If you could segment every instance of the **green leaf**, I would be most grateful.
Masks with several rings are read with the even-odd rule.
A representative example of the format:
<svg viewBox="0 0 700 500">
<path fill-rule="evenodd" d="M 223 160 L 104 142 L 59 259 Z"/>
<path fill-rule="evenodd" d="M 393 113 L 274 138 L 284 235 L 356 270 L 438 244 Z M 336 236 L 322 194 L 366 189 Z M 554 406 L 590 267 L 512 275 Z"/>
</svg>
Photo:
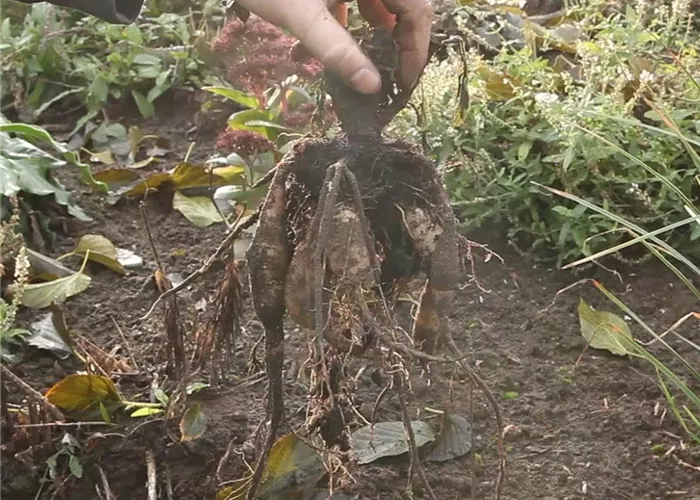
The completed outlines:
<svg viewBox="0 0 700 500">
<path fill-rule="evenodd" d="M 153 117 L 155 110 L 154 105 L 147 98 L 137 91 L 133 90 L 132 95 L 142 116 L 145 118 Z"/>
<path fill-rule="evenodd" d="M 208 86 L 206 87 L 202 87 L 203 90 L 219 95 L 249 108 L 257 108 L 259 105 L 259 100 L 254 96 L 229 87 L 213 86 Z"/>
<path fill-rule="evenodd" d="M 134 64 L 147 65 L 160 65 L 161 61 L 159 57 L 149 54 L 145 53 L 140 53 L 135 56 L 133 60 Z"/>
<path fill-rule="evenodd" d="M 173 208 L 177 210 L 181 213 L 191 222 L 196 226 L 202 228 L 207 227 L 215 223 L 222 222 L 223 220 L 212 200 L 207 197 L 187 197 L 179 192 L 175 192 L 173 200 Z"/>
<path fill-rule="evenodd" d="M 373 426 L 365 426 L 355 431 L 351 436 L 351 441 L 354 454 L 359 464 L 367 464 L 384 457 L 401 455 L 408 452 L 408 446 L 403 421 L 379 422 Z M 417 448 L 435 440 L 434 432 L 429 425 L 421 421 L 412 421 L 411 426 L 414 433 Z"/>
<path fill-rule="evenodd" d="M 69 150 L 65 144 L 55 141 L 49 132 L 38 126 L 19 123 L 4 123 L 0 125 L 0 130 L 3 134 L 0 137 L 0 144 L 2 144 L 2 153 L 5 154 L 4 148 L 9 146 L 5 144 L 4 133 L 12 133 L 19 137 L 7 140 L 12 141 L 25 140 L 31 147 L 33 142 L 41 143 L 51 147 L 56 153 L 60 154 L 64 161 L 79 168 L 81 172 L 81 181 L 86 184 L 103 192 L 107 192 L 107 187 L 104 183 L 96 181 L 93 176 L 89 165 L 81 162 L 78 155 L 74 152 Z M 53 161 L 57 160 L 35 147 L 27 149 L 29 153 L 35 154 L 39 153 L 42 156 L 49 156 Z M 12 150 L 18 149 L 17 153 L 21 153 L 26 144 L 21 143 L 17 143 Z"/>
<path fill-rule="evenodd" d="M 111 418 L 109 413 L 106 407 L 102 401 L 100 401 L 99 404 L 99 408 L 100 414 L 102 418 L 105 423 L 111 423 Z"/>
<path fill-rule="evenodd" d="M 72 475 L 78 479 L 82 478 L 83 474 L 83 467 L 81 462 L 79 458 L 75 455 L 71 455 L 69 461 L 69 468 Z"/>
<path fill-rule="evenodd" d="M 195 404 L 185 412 L 180 423 L 181 441 L 191 441 L 200 437 L 205 433 L 207 422 L 207 418 L 199 404 Z"/>
<path fill-rule="evenodd" d="M 612 313 L 605 311 L 597 311 L 593 309 L 582 299 L 579 301 L 578 312 L 580 321 L 581 333 L 591 347 L 598 349 L 604 349 L 616 355 L 627 355 L 635 351 L 631 345 L 634 341 L 627 323 L 620 317 Z"/>
<path fill-rule="evenodd" d="M 189 395 L 193 394 L 202 390 L 206 388 L 210 387 L 210 384 L 201 382 L 195 382 L 190 384 L 189 384 L 186 389 L 186 393 Z"/>
<path fill-rule="evenodd" d="M 164 409 L 163 408 L 141 407 L 129 415 L 133 418 L 145 417 L 157 414 L 163 413 Z"/>
<path fill-rule="evenodd" d="M 445 411 L 443 414 L 441 431 L 432 448 L 425 460 L 436 462 L 444 462 L 465 455 L 471 450 L 472 426 L 465 417 Z"/>
<path fill-rule="evenodd" d="M 87 289 L 92 279 L 83 273 L 85 261 L 80 271 L 70 276 L 43 283 L 34 284 L 30 284 L 26 286 L 22 295 L 22 304 L 27 307 L 38 309 L 48 307 L 55 302 L 61 302 L 68 298 L 83 292 Z"/>
</svg>

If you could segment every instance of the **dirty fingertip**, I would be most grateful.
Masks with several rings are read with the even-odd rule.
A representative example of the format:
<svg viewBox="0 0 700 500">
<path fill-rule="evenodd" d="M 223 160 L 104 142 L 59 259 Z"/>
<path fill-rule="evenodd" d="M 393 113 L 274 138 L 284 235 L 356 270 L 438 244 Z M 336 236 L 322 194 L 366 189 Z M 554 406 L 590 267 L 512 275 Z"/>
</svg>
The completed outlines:
<svg viewBox="0 0 700 500">
<path fill-rule="evenodd" d="M 375 72 L 367 68 L 362 68 L 350 77 L 350 83 L 355 90 L 362 93 L 369 94 L 377 92 L 380 88 L 381 82 L 380 76 Z"/>
</svg>

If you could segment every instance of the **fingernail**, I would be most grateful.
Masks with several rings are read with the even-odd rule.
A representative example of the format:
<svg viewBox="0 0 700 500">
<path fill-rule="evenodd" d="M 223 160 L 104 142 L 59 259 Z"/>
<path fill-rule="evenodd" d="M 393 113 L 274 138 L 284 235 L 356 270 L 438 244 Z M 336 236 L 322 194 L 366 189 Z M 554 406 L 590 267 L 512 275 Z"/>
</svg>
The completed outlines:
<svg viewBox="0 0 700 500">
<path fill-rule="evenodd" d="M 379 88 L 381 83 L 379 75 L 370 69 L 364 68 L 358 71 L 351 77 L 350 82 L 353 87 L 358 91 L 364 93 L 375 93 Z"/>
</svg>

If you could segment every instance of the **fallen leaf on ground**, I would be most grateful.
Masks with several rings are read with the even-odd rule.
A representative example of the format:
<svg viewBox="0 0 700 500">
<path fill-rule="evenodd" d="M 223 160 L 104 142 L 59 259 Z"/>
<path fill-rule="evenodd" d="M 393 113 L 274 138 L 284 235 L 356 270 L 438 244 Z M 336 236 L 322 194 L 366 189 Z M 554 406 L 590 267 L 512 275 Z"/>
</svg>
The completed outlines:
<svg viewBox="0 0 700 500">
<path fill-rule="evenodd" d="M 60 359 L 67 359 L 72 352 L 71 348 L 64 340 L 58 332 L 54 324 L 53 313 L 47 313 L 36 320 L 29 326 L 29 334 L 24 338 L 27 343 L 37 348 L 51 351 L 55 355 Z"/>
<path fill-rule="evenodd" d="M 578 308 L 580 323 L 581 333 L 591 347 L 598 349 L 603 349 L 607 350 L 613 354 L 623 356 L 632 352 L 631 346 L 634 341 L 627 323 L 620 317 L 612 313 L 605 311 L 597 311 L 592 308 L 581 298 Z"/>
<path fill-rule="evenodd" d="M 81 237 L 76 248 L 72 253 L 83 256 L 87 254 L 89 259 L 99 263 L 120 274 L 125 274 L 125 269 L 118 260 L 117 250 L 110 240 L 103 236 L 94 234 L 88 234 Z"/>
<path fill-rule="evenodd" d="M 201 196 L 193 197 L 188 197 L 176 191 L 173 200 L 173 208 L 177 210 L 197 227 L 204 228 L 216 223 L 224 221 L 210 198 Z"/>
<path fill-rule="evenodd" d="M 444 462 L 465 455 L 471 450 L 472 428 L 471 424 L 465 417 L 445 411 L 442 418 L 442 424 L 440 433 L 433 445 L 432 449 L 425 460 L 436 462 Z"/>
<path fill-rule="evenodd" d="M 27 255 L 33 273 L 37 278 L 51 280 L 58 278 L 70 276 L 76 272 L 66 267 L 57 260 L 44 255 L 33 250 L 27 248 Z"/>
<path fill-rule="evenodd" d="M 192 441 L 202 436 L 206 430 L 207 418 L 205 414 L 201 409 L 200 404 L 193 404 L 184 414 L 180 423 L 181 441 Z"/>
<path fill-rule="evenodd" d="M 326 471 L 322 458 L 318 452 L 294 434 L 290 433 L 278 440 L 271 449 L 256 496 L 259 500 L 304 499 L 312 497 L 317 483 L 325 475 Z M 250 476 L 236 481 L 231 485 L 219 491 L 216 500 L 244 500 L 248 491 L 250 480 Z"/>
<path fill-rule="evenodd" d="M 109 403 L 121 404 L 122 400 L 113 382 L 107 377 L 91 374 L 74 374 L 68 376 L 53 386 L 47 391 L 46 396 L 49 401 L 67 414 L 75 414 L 98 408 L 101 402 L 105 407 Z"/>
<path fill-rule="evenodd" d="M 365 426 L 355 431 L 351 436 L 351 441 L 354 454 L 359 464 L 367 464 L 381 458 L 400 455 L 409 452 L 407 440 L 405 434 L 404 425 L 402 421 L 379 422 L 373 426 Z M 415 438 L 417 448 L 436 440 L 435 435 L 432 429 L 427 423 L 420 421 L 412 421 L 411 425 Z"/>
<path fill-rule="evenodd" d="M 30 308 L 41 309 L 49 306 L 54 302 L 62 302 L 68 298 L 83 292 L 90 286 L 91 278 L 81 271 L 68 276 L 47 282 L 35 284 L 30 284 L 25 287 L 22 297 L 22 305 Z"/>
</svg>

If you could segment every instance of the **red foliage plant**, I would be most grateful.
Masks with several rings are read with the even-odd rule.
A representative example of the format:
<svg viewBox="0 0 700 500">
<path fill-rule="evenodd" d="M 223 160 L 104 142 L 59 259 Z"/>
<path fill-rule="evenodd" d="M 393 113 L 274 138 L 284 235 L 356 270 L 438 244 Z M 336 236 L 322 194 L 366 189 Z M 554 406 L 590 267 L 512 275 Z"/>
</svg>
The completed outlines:
<svg viewBox="0 0 700 500">
<path fill-rule="evenodd" d="M 296 62 L 290 55 L 296 39 L 283 33 L 281 29 L 252 15 L 245 25 L 237 18 L 230 20 L 222 29 L 220 33 L 212 42 L 212 49 L 221 56 L 227 66 L 227 76 L 233 85 L 262 99 L 264 91 L 274 83 L 279 83 L 291 75 L 296 75 L 305 81 L 314 81 L 319 75 L 323 68 L 315 58 Z"/>
<path fill-rule="evenodd" d="M 218 35 L 212 42 L 212 49 L 221 59 L 226 66 L 228 79 L 234 87 L 256 96 L 264 109 L 266 104 L 264 92 L 274 84 L 279 84 L 292 75 L 297 75 L 303 84 L 316 80 L 321 75 L 322 65 L 315 59 L 309 58 L 301 59 L 293 55 L 296 39 L 287 35 L 279 28 L 252 15 L 245 24 L 235 17 L 225 24 Z M 258 134 L 226 130 L 221 131 L 217 139 L 217 149 L 224 151 L 234 151 L 244 156 L 272 150 L 261 142 L 268 140 Z M 309 125 L 315 106 L 311 103 L 302 104 L 293 109 L 289 108 L 287 102 L 282 102 L 282 120 L 286 126 L 295 129 L 301 129 Z"/>
</svg>

